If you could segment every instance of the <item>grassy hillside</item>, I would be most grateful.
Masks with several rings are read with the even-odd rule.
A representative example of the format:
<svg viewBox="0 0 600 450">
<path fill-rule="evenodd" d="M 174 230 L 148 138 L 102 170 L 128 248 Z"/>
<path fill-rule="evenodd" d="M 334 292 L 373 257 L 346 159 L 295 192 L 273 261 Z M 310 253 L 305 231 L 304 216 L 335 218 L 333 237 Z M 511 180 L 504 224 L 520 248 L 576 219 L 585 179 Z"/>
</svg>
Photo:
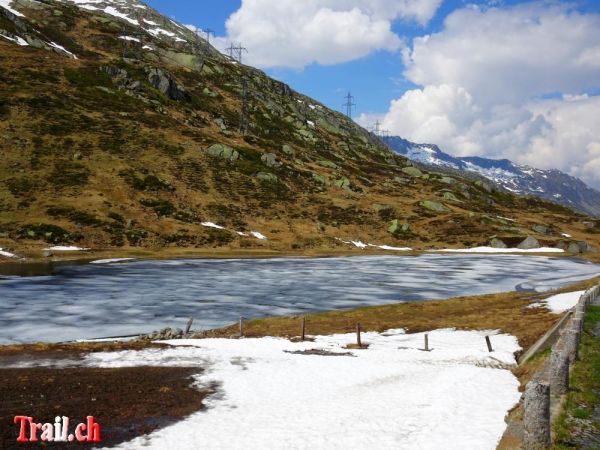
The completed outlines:
<svg viewBox="0 0 600 450">
<path fill-rule="evenodd" d="M 548 246 L 579 239 L 598 245 L 598 223 L 555 204 L 494 191 L 484 183 L 417 170 L 355 123 L 255 69 L 227 59 L 200 38 L 147 8 L 144 14 L 177 38 L 161 33 L 154 35 L 135 25 L 98 11 L 86 11 L 68 3 L 21 1 L 12 5 L 25 15 L 18 17 L 0 8 L 0 34 L 23 37 L 30 45 L 24 47 L 0 38 L 0 247 L 32 254 L 51 244 L 71 244 L 98 249 L 166 248 L 270 249 L 280 251 L 304 251 L 348 247 L 334 238 L 423 249 L 447 246 L 461 247 L 487 244 L 493 235 L 517 241 L 531 234 Z M 542 234 L 531 229 L 538 223 L 550 228 Z M 205 227 L 202 222 L 215 222 L 226 229 Z M 269 240 L 256 239 L 250 231 L 262 232 Z M 68 52 L 57 50 L 50 42 L 63 46 Z"/>
</svg>

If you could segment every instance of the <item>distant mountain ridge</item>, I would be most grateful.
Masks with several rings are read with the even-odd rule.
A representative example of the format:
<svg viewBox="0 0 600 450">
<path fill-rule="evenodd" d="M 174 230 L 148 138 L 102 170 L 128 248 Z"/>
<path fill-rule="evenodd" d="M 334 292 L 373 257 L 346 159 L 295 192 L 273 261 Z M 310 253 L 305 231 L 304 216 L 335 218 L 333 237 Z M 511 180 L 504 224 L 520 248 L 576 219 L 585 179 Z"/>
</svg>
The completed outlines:
<svg viewBox="0 0 600 450">
<path fill-rule="evenodd" d="M 416 162 L 435 168 L 447 168 L 456 170 L 472 172 L 486 178 L 505 189 L 518 195 L 531 195 L 561 204 L 593 216 L 600 216 L 600 192 L 588 186 L 581 180 L 558 170 L 542 170 L 523 165 L 518 165 L 507 159 L 498 160 L 480 157 L 454 157 L 442 151 L 437 145 L 427 144 L 417 144 L 397 136 L 389 137 L 386 141 L 392 150 Z"/>
</svg>

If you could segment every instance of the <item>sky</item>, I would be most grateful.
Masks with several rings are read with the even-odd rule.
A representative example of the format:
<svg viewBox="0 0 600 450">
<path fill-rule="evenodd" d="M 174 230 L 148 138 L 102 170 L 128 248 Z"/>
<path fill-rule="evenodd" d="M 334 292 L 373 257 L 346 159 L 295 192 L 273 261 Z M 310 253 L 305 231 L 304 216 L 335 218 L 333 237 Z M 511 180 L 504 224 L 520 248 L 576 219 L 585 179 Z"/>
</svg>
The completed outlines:
<svg viewBox="0 0 600 450">
<path fill-rule="evenodd" d="M 232 42 L 241 42 L 248 50 L 245 61 L 336 110 L 343 110 L 344 96 L 351 91 L 355 101 L 354 118 L 362 125 L 370 128 L 378 119 L 385 130 L 415 142 L 436 144 L 451 155 L 502 158 L 544 169 L 558 168 L 600 189 L 600 0 L 548 1 L 490 0 L 255 0 L 147 0 L 150 6 L 186 25 L 215 30 L 215 46 L 225 48 Z"/>
</svg>

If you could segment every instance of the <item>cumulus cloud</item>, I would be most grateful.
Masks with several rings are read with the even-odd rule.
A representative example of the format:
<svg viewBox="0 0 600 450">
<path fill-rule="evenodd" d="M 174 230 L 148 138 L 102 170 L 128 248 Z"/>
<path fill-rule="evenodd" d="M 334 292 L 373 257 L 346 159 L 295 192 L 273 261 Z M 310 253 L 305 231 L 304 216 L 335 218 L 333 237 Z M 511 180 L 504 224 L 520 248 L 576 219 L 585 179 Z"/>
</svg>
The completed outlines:
<svg viewBox="0 0 600 450">
<path fill-rule="evenodd" d="M 383 127 L 410 140 L 435 143 L 457 156 L 476 155 L 500 158 L 507 157 L 517 162 L 544 168 L 558 168 L 580 177 L 596 186 L 600 186 L 600 128 L 598 124 L 600 97 L 585 94 L 600 87 L 600 14 L 581 14 L 570 7 L 555 3 L 537 2 L 513 7 L 483 8 L 472 6 L 455 11 L 447 17 L 441 32 L 415 39 L 411 47 L 403 51 L 406 78 L 419 86 L 393 101 L 383 119 Z"/>
<path fill-rule="evenodd" d="M 284 67 L 301 68 L 312 63 L 327 65 L 351 61 L 378 50 L 396 51 L 402 47 L 402 39 L 392 31 L 392 23 L 396 20 L 410 20 L 425 25 L 433 16 L 443 0 L 243 0 L 240 9 L 230 16 L 226 24 L 228 36 L 216 40 L 217 45 L 224 49 L 226 42 L 240 42 L 249 49 L 249 62 L 260 67 Z"/>
</svg>

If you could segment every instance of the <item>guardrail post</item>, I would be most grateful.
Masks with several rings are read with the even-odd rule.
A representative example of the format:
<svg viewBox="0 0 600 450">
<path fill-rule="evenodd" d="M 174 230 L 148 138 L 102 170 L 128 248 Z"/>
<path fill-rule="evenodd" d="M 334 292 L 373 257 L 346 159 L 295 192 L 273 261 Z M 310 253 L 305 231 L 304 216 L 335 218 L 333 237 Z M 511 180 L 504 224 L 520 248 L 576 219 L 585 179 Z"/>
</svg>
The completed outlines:
<svg viewBox="0 0 600 450">
<path fill-rule="evenodd" d="M 554 347 L 552 350 L 550 362 L 550 386 L 552 392 L 558 395 L 562 395 L 567 393 L 569 389 L 569 368 L 570 364 L 568 355 Z"/>
<path fill-rule="evenodd" d="M 524 423 L 524 435 L 523 446 L 525 450 L 540 450 L 550 448 L 551 444 L 550 397 L 550 385 L 533 380 L 527 384 L 525 391 L 523 423 Z"/>
</svg>

